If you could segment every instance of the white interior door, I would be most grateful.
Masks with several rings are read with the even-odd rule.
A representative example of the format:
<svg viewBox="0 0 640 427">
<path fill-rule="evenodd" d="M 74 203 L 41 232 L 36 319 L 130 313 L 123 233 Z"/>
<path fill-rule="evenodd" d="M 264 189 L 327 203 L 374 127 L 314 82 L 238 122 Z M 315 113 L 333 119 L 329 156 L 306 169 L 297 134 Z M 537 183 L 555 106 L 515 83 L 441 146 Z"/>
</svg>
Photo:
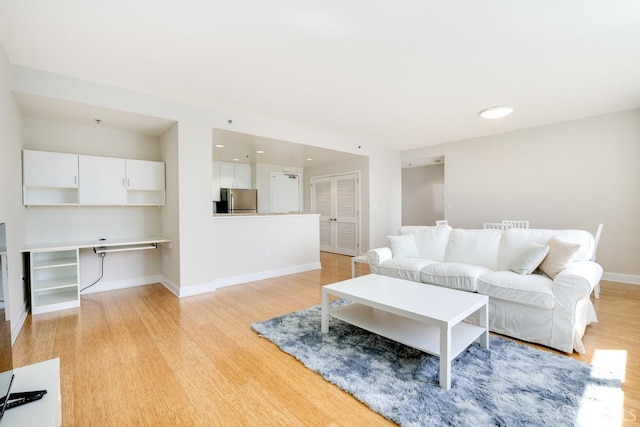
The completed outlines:
<svg viewBox="0 0 640 427">
<path fill-rule="evenodd" d="M 329 252 L 355 256 L 359 254 L 359 181 L 357 173 L 342 175 L 312 178 L 312 210 L 320 214 L 320 250 Z"/>
<path fill-rule="evenodd" d="M 300 193 L 301 189 L 300 184 L 300 176 L 293 174 L 288 174 L 272 172 L 270 186 L 271 208 L 272 212 L 301 212 L 300 197 Z"/>
</svg>

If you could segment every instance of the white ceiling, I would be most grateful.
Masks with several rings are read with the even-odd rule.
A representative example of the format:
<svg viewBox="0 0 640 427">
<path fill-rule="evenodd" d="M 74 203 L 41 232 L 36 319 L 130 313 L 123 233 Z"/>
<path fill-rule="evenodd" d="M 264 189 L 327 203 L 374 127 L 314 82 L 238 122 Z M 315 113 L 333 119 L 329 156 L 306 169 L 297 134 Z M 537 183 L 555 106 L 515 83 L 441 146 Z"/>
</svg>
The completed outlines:
<svg viewBox="0 0 640 427">
<path fill-rule="evenodd" d="M 458 1 L 421 0 L 352 2 L 331 0 L 313 2 L 286 0 L 205 1 L 79 0 L 0 0 L 0 39 L 13 63 L 195 104 L 262 115 L 361 138 L 372 143 L 402 150 L 640 107 L 640 0 L 620 0 Z M 476 115 L 482 108 L 498 104 L 512 104 L 516 113 L 499 121 L 485 121 Z"/>
</svg>

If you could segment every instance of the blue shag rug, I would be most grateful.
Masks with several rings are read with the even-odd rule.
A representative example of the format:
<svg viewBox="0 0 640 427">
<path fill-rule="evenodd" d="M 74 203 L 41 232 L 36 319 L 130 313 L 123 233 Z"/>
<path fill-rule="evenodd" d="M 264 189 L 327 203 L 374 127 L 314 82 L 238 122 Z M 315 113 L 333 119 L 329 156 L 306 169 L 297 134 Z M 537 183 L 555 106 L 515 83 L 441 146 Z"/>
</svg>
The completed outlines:
<svg viewBox="0 0 640 427">
<path fill-rule="evenodd" d="M 489 350 L 474 343 L 452 362 L 452 387 L 447 392 L 438 386 L 439 362 L 438 358 L 371 333 L 331 317 L 328 335 L 320 333 L 321 307 L 315 306 L 251 325 L 252 329 L 300 361 L 307 367 L 350 394 L 387 419 L 403 426 L 585 426 L 620 425 L 623 399 L 620 381 L 609 372 L 605 372 L 570 358 L 535 349 L 491 334 Z M 332 305 L 346 304 L 345 300 L 337 300 Z"/>
</svg>

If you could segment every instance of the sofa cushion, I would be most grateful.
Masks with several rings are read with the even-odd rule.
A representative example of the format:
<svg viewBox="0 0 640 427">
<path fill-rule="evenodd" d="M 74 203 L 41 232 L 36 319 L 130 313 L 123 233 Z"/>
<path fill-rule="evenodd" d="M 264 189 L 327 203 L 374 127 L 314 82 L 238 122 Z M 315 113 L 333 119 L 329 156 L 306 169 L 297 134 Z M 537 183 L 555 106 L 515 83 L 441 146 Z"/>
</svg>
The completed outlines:
<svg viewBox="0 0 640 427">
<path fill-rule="evenodd" d="M 478 280 L 478 292 L 493 298 L 545 309 L 553 309 L 554 305 L 553 282 L 550 278 L 540 274 L 522 275 L 509 271 L 497 271 L 481 276 Z"/>
<path fill-rule="evenodd" d="M 414 237 L 416 248 L 420 257 L 441 262 L 445 261 L 445 254 L 451 229 L 451 226 L 402 226 L 399 232 L 400 235 L 413 235 Z"/>
<path fill-rule="evenodd" d="M 586 261 L 590 260 L 594 249 L 594 241 L 593 237 L 589 232 L 582 230 L 559 230 L 537 229 L 510 229 L 504 231 L 503 237 L 500 246 L 497 270 L 509 270 L 514 261 L 526 247 L 530 243 L 535 243 L 546 245 L 549 239 L 555 236 L 560 239 L 568 242 L 580 244 L 580 248 L 576 254 L 574 261 Z"/>
<path fill-rule="evenodd" d="M 460 263 L 471 264 L 485 267 L 491 270 L 497 270 L 498 260 L 498 256 L 502 234 L 502 230 L 491 229 L 481 230 L 453 229 L 450 234 L 445 257 L 446 263 Z"/>
<path fill-rule="evenodd" d="M 432 263 L 423 268 L 420 274 L 420 281 L 427 283 L 455 289 L 474 292 L 477 291 L 477 280 L 479 276 L 484 275 L 493 271 L 485 267 L 470 264 L 452 263 Z"/>
<path fill-rule="evenodd" d="M 402 279 L 420 282 L 420 271 L 426 266 L 435 262 L 436 261 L 420 258 L 393 258 L 381 262 L 377 268 L 379 274 Z"/>
<path fill-rule="evenodd" d="M 549 250 L 549 245 L 541 245 L 533 242 L 528 244 L 522 252 L 514 261 L 510 266 L 510 270 L 520 274 L 529 275 L 538 267 L 548 254 Z"/>
<path fill-rule="evenodd" d="M 409 234 L 409 235 L 392 236 L 388 236 L 388 239 L 393 258 L 418 258 L 419 256 L 418 252 L 416 248 L 414 236 Z"/>
<path fill-rule="evenodd" d="M 554 236 L 547 243 L 549 247 L 549 252 L 543 261 L 540 265 L 540 270 L 546 274 L 552 279 L 570 263 L 574 259 L 577 252 L 580 248 L 579 244 L 564 241 Z"/>
</svg>

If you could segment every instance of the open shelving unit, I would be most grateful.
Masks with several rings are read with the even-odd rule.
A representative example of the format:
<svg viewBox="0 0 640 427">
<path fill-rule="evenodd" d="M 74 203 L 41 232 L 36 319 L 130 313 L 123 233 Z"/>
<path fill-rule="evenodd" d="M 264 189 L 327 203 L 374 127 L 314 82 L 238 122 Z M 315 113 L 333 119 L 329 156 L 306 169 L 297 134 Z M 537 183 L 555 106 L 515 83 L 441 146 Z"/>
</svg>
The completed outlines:
<svg viewBox="0 0 640 427">
<path fill-rule="evenodd" d="M 53 250 L 32 251 L 30 256 L 31 280 L 31 309 L 33 314 L 38 314 L 80 306 L 79 291 L 79 276 L 78 249 Z"/>
</svg>

